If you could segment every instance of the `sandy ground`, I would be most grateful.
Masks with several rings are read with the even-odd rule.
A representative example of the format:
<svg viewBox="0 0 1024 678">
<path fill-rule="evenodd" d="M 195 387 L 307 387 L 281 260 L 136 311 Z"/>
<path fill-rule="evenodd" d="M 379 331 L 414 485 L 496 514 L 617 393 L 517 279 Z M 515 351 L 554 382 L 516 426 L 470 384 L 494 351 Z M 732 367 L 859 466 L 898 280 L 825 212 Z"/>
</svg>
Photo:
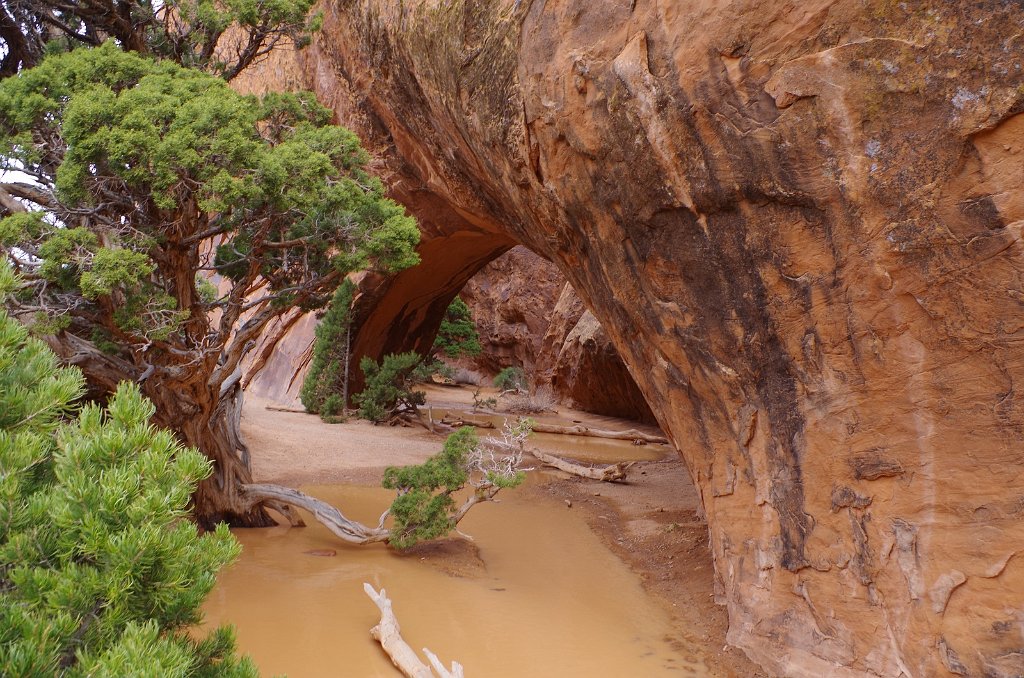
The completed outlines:
<svg viewBox="0 0 1024 678">
<path fill-rule="evenodd" d="M 543 482 L 531 483 L 516 491 L 541 493 L 562 500 L 568 510 L 584 511 L 592 530 L 640 577 L 649 593 L 669 612 L 678 636 L 703 649 L 699 657 L 715 676 L 745 678 L 765 675 L 740 652 L 726 644 L 727 620 L 726 610 L 713 602 L 713 574 L 706 524 L 698 515 L 698 497 L 683 463 L 673 454 L 661 461 L 637 462 L 627 484 L 596 483 L 555 471 L 542 473 Z M 385 466 L 419 463 L 440 449 L 442 438 L 419 427 L 377 426 L 355 419 L 342 424 L 325 424 L 314 415 L 270 409 L 277 406 L 260 398 L 246 397 L 241 428 L 250 447 L 255 480 L 296 486 L 341 483 L 376 485 Z M 471 575 L 477 564 L 465 542 L 417 546 L 419 558 L 430 553 L 435 566 L 455 575 Z M 428 403 L 435 408 L 467 407 L 473 400 L 469 389 L 428 388 Z M 577 421 L 593 427 L 609 429 L 644 428 L 635 423 L 563 409 L 557 415 L 562 422 Z"/>
</svg>

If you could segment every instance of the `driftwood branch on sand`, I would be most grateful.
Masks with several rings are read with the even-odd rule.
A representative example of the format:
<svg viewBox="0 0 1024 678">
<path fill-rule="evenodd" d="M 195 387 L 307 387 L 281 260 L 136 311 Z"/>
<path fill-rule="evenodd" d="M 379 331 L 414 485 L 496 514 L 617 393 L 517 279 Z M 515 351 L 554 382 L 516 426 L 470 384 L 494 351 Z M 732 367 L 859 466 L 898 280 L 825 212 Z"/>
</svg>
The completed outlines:
<svg viewBox="0 0 1024 678">
<path fill-rule="evenodd" d="M 532 428 L 534 432 L 554 434 L 558 434 L 593 437 L 608 439 L 627 440 L 635 442 L 640 441 L 645 444 L 668 444 L 668 439 L 663 436 L 649 434 L 634 428 L 621 431 L 616 431 L 597 429 L 581 425 L 566 426 L 541 423 L 537 422 Z"/>
<path fill-rule="evenodd" d="M 266 405 L 265 409 L 269 411 L 273 411 L 290 413 L 307 414 L 312 414 L 304 409 L 283 406 L 271 405 Z"/>
<path fill-rule="evenodd" d="M 408 678 L 436 678 L 434 673 L 441 678 L 464 678 L 463 666 L 453 660 L 451 670 L 444 666 L 435 654 L 424 647 L 423 651 L 431 665 L 423 662 L 400 634 L 400 627 L 392 608 L 392 603 L 383 587 L 378 593 L 370 583 L 364 583 L 364 590 L 381 612 L 381 622 L 370 630 L 372 637 L 379 642 L 396 667 Z"/>
<path fill-rule="evenodd" d="M 532 432 L 602 438 L 607 439 L 625 440 L 643 444 L 669 444 L 667 437 L 647 433 L 634 428 L 619 431 L 598 429 L 578 424 L 569 426 L 543 423 L 535 421 L 531 427 Z M 488 420 L 479 420 L 463 415 L 449 414 L 438 422 L 448 427 L 471 426 L 478 428 L 488 429 L 495 428 L 495 424 Z"/>
<path fill-rule="evenodd" d="M 605 466 L 590 466 L 552 455 L 534 449 L 529 453 L 545 464 L 571 474 L 590 479 L 605 482 L 623 481 L 627 478 L 629 470 L 636 462 L 619 462 Z"/>
<path fill-rule="evenodd" d="M 387 514 L 383 515 L 377 527 L 370 527 L 348 518 L 333 506 L 295 489 L 275 485 L 263 484 L 247 484 L 242 487 L 243 496 L 253 504 L 271 501 L 304 509 L 312 514 L 315 519 L 324 525 L 333 533 L 344 541 L 355 544 L 364 544 L 389 541 L 390 531 L 382 527 Z"/>
</svg>

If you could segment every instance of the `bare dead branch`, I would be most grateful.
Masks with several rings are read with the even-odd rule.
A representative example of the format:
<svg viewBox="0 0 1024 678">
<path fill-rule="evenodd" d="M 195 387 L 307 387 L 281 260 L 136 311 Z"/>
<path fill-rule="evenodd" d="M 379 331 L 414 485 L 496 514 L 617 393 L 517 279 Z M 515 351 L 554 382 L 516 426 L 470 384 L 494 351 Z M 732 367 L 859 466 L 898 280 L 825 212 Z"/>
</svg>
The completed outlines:
<svg viewBox="0 0 1024 678">
<path fill-rule="evenodd" d="M 364 590 L 381 612 L 381 622 L 371 629 L 370 635 L 379 642 L 396 667 L 408 678 L 436 678 L 429 665 L 422 662 L 413 650 L 401 636 L 399 623 L 393 611 L 392 603 L 383 587 L 378 593 L 370 583 L 364 583 Z M 443 665 L 435 654 L 424 648 L 424 652 L 440 678 L 464 678 L 463 667 L 457 662 L 453 662 L 450 670 Z"/>
</svg>

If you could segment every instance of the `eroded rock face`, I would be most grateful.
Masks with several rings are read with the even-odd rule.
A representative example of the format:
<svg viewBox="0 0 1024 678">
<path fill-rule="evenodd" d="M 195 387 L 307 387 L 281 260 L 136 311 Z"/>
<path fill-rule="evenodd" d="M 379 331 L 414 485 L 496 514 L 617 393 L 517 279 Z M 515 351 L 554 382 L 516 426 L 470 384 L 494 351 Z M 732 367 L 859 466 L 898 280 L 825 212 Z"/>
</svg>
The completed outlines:
<svg viewBox="0 0 1024 678">
<path fill-rule="evenodd" d="M 510 365 L 523 367 L 537 389 L 550 389 L 558 402 L 593 413 L 627 418 L 654 423 L 654 416 L 607 333 L 554 265 L 522 247 L 516 247 L 492 262 L 470 280 L 460 294 L 471 308 L 483 348 L 479 357 L 466 360 L 487 374 L 493 374 Z"/>
<path fill-rule="evenodd" d="M 550 320 L 543 341 L 537 373 L 537 383 L 551 389 L 560 402 L 584 411 L 654 423 L 655 418 L 627 367 L 622 360 L 608 334 L 590 311 L 585 309 L 580 299 L 571 286 L 566 284 L 549 316 Z"/>
<path fill-rule="evenodd" d="M 609 333 L 662 425 L 680 449 L 702 494 L 722 596 L 730 615 L 730 642 L 775 673 L 793 676 L 1020 675 L 1024 670 L 1024 520 L 1024 398 L 1015 389 L 1024 380 L 1023 119 L 1024 12 L 1018 2 L 942 2 L 737 0 L 688 3 L 598 0 L 484 1 L 348 0 L 326 8 L 323 34 L 301 60 L 310 85 L 371 143 L 400 198 L 422 219 L 429 238 L 477 237 L 491 248 L 465 249 L 464 265 L 520 241 L 554 261 Z M 429 335 L 429 299 L 400 275 L 379 293 L 399 333 Z"/>
<path fill-rule="evenodd" d="M 491 376 L 507 366 L 520 366 L 529 374 L 533 374 L 542 358 L 544 336 L 552 317 L 552 311 L 566 281 L 556 266 L 522 247 L 516 247 L 489 264 L 470 280 L 459 294 L 471 309 L 480 338 L 482 351 L 478 357 L 469 361 L 479 370 Z"/>
</svg>

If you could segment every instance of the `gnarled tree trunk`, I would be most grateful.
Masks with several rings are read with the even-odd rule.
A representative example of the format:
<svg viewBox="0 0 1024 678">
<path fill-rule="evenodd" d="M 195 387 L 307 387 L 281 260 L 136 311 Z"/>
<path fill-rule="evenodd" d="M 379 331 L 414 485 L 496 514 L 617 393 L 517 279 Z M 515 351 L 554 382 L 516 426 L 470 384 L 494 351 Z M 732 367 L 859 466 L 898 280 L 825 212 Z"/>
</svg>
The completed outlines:
<svg viewBox="0 0 1024 678">
<path fill-rule="evenodd" d="M 193 498 L 195 519 L 204 527 L 211 528 L 220 522 L 242 527 L 257 527 L 272 526 L 277 523 L 267 513 L 262 504 L 254 504 L 242 498 L 241 487 L 253 481 L 248 450 L 240 438 L 239 425 L 242 403 L 241 392 L 229 394 L 218 400 L 209 399 L 203 403 L 173 402 L 179 399 L 178 394 L 166 389 L 148 388 L 147 395 L 157 403 L 158 411 L 174 413 L 183 410 L 182 405 L 192 405 L 187 409 L 198 410 L 190 415 L 183 412 L 178 421 L 165 421 L 165 425 L 174 430 L 185 443 L 198 448 L 214 463 L 214 473 L 201 483 Z"/>
<path fill-rule="evenodd" d="M 203 362 L 186 366 L 167 365 L 142 367 L 124 357 L 102 353 L 91 344 L 70 333 L 47 337 L 48 344 L 65 362 L 83 369 L 92 397 L 104 398 L 123 381 L 139 382 L 144 394 L 156 406 L 155 423 L 172 430 L 183 444 L 196 448 L 213 462 L 213 475 L 201 483 L 193 499 L 193 512 L 198 523 L 209 530 L 221 521 L 237 527 L 265 527 L 277 524 L 263 507 L 273 508 L 293 524 L 301 524 L 301 520 L 290 506 L 271 500 L 255 503 L 242 496 L 242 486 L 252 482 L 249 454 L 239 431 L 242 402 L 242 392 L 237 379 L 227 380 L 224 387 L 211 388 L 209 375 L 214 367 Z"/>
<path fill-rule="evenodd" d="M 205 386 L 196 387 L 191 400 L 179 396 L 182 391 L 150 385 L 146 392 L 157 407 L 157 417 L 163 425 L 175 431 L 186 444 L 196 447 L 213 462 L 213 475 L 201 482 L 193 498 L 193 514 L 197 522 L 206 529 L 211 529 L 222 521 L 234 527 L 268 527 L 278 524 L 266 511 L 271 508 L 293 526 L 303 526 L 304 522 L 289 502 L 270 495 L 255 500 L 245 489 L 253 481 L 248 447 L 241 438 L 240 425 L 243 397 L 239 384 L 235 382 L 220 397 L 215 397 L 210 388 Z M 288 492 L 289 488 L 267 485 L 262 487 Z"/>
</svg>

